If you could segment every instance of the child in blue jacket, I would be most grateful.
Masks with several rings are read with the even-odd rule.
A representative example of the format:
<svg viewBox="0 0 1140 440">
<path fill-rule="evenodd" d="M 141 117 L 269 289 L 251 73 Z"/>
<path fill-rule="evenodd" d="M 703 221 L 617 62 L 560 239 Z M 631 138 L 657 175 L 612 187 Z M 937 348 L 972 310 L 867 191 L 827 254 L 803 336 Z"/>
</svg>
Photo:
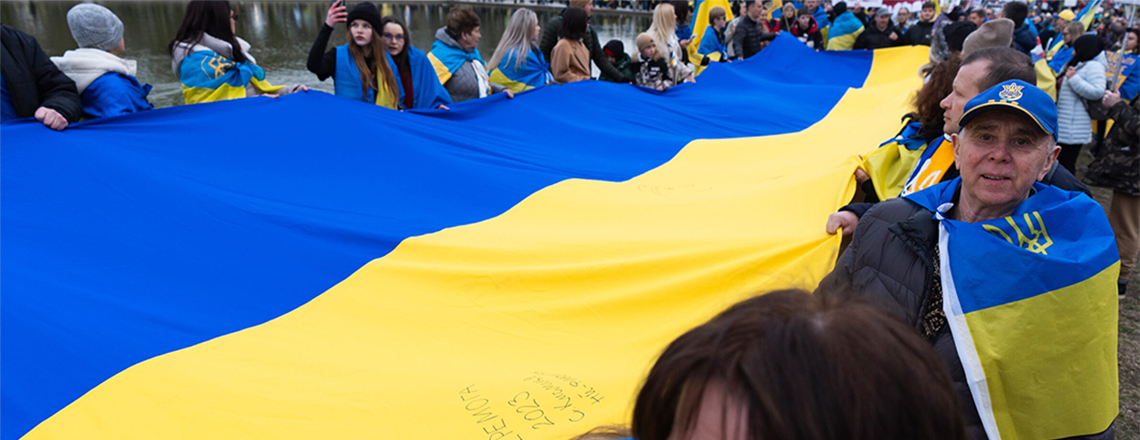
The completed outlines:
<svg viewBox="0 0 1140 440">
<path fill-rule="evenodd" d="M 75 82 L 81 99 L 85 120 L 126 114 L 152 109 L 153 105 L 146 99 L 152 86 L 140 84 L 134 76 L 137 69 L 135 61 L 122 59 L 118 55 L 124 50 L 123 25 L 120 19 L 107 8 L 96 4 L 84 3 L 71 8 L 67 15 L 68 25 L 79 49 L 68 51 L 61 57 L 52 57 L 52 61 L 69 77 Z"/>
</svg>

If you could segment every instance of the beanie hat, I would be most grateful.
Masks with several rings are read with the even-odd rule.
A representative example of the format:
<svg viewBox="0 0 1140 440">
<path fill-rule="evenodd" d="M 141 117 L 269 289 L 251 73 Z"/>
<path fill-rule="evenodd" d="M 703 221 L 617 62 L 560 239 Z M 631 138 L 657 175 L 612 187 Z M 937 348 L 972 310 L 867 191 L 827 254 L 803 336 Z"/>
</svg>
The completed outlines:
<svg viewBox="0 0 1140 440">
<path fill-rule="evenodd" d="M 882 16 L 889 16 L 891 15 L 891 11 L 887 8 L 885 7 L 881 7 L 876 11 L 875 16 L 875 17 Z"/>
<path fill-rule="evenodd" d="M 1072 10 L 1068 9 L 1067 9 L 1059 13 L 1059 18 L 1061 18 L 1069 22 L 1072 22 L 1075 18 L 1075 14 Z"/>
<path fill-rule="evenodd" d="M 590 4 L 591 0 L 569 0 L 569 8 L 575 8 L 584 9 Z"/>
<path fill-rule="evenodd" d="M 346 24 L 350 25 L 355 20 L 359 19 L 368 22 L 376 33 L 382 32 L 382 28 L 381 23 L 382 19 L 381 15 L 375 5 L 369 2 L 361 2 L 354 7 L 347 17 Z"/>
<path fill-rule="evenodd" d="M 614 39 L 607 42 L 603 48 L 605 53 L 610 56 L 612 56 L 616 59 L 619 59 L 624 52 L 624 47 L 623 43 L 619 40 Z"/>
<path fill-rule="evenodd" d="M 975 50 L 987 47 L 1008 47 L 1012 44 L 1013 38 L 1014 23 L 1010 20 L 1006 18 L 998 19 L 987 21 L 974 32 L 970 33 L 963 43 L 962 54 L 963 58 L 967 56 Z"/>
<path fill-rule="evenodd" d="M 93 48 L 108 51 L 117 47 L 123 35 L 123 23 L 112 11 L 100 5 L 84 3 L 75 6 L 67 12 L 67 21 L 73 37 L 80 48 Z"/>
<path fill-rule="evenodd" d="M 637 46 L 639 52 L 643 50 L 647 47 L 654 45 L 655 43 L 652 36 L 648 33 L 640 33 L 636 39 Z"/>
<path fill-rule="evenodd" d="M 1088 61 L 1094 58 L 1104 50 L 1105 46 L 1102 39 L 1095 35 L 1086 35 L 1079 36 L 1072 44 L 1073 50 L 1073 57 L 1069 64 L 1074 66 L 1078 63 Z"/>
<path fill-rule="evenodd" d="M 977 30 L 977 25 L 969 21 L 952 22 L 943 30 L 947 46 L 950 51 L 962 51 L 965 40 L 970 34 Z"/>
</svg>

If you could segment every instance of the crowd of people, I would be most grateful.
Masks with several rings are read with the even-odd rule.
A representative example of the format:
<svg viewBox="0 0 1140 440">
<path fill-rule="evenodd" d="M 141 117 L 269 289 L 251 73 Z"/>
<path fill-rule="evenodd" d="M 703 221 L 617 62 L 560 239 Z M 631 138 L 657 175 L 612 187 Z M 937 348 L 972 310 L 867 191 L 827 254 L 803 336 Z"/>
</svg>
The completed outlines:
<svg viewBox="0 0 1140 440">
<path fill-rule="evenodd" d="M 923 82 L 899 133 L 866 158 L 854 175 L 865 195 L 827 218 L 826 232 L 853 236 L 852 240 L 814 296 L 801 292 L 779 292 L 748 299 L 674 341 L 655 364 L 639 394 L 630 427 L 590 433 L 582 438 L 633 436 L 640 438 L 984 438 L 994 434 L 961 355 L 963 340 L 944 304 L 949 286 L 946 223 L 964 229 L 1041 207 L 1042 200 L 1076 200 L 1076 212 L 1099 208 L 1087 198 L 1089 184 L 1112 189 L 1107 237 L 1078 237 L 1084 245 L 1117 249 L 1120 263 L 1115 292 L 1123 299 L 1140 251 L 1140 72 L 1140 33 L 1115 9 L 1107 8 L 1098 21 L 1081 20 L 1073 10 L 1031 13 L 1025 2 L 946 12 L 930 1 L 914 12 L 904 7 L 866 10 L 859 4 L 737 2 L 711 5 L 665 2 L 655 5 L 651 27 L 637 36 L 633 52 L 616 40 L 602 44 L 590 23 L 592 1 L 572 0 L 558 17 L 543 25 L 529 8 L 516 9 L 487 64 L 478 50 L 480 19 L 469 7 L 452 6 L 428 53 L 411 45 L 407 24 L 397 17 L 382 17 L 375 5 L 363 1 L 350 9 L 333 2 L 307 58 L 307 68 L 321 80 L 333 77 L 336 95 L 392 109 L 447 109 L 452 103 L 593 78 L 593 65 L 601 72 L 598 79 L 664 90 L 678 83 L 695 81 L 700 69 L 712 62 L 731 62 L 755 56 L 782 31 L 814 50 L 875 49 L 904 45 L 929 45 L 930 63 L 922 69 Z M 33 117 L 57 131 L 76 121 L 150 110 L 149 86 L 138 83 L 133 62 L 119 57 L 125 46 L 122 21 L 103 5 L 80 4 L 68 11 L 67 22 L 79 48 L 50 59 L 31 36 L 3 25 L 2 120 Z M 272 85 L 250 52 L 252 45 L 235 35 L 234 15 L 227 3 L 194 0 L 169 47 L 174 75 L 180 79 L 186 104 L 262 95 L 273 96 L 308 91 L 304 85 Z M 1096 428 L 1071 434 L 1088 438 L 1113 438 L 1111 419 Z M 333 30 L 344 22 L 349 41 L 328 49 Z M 994 254 L 1043 250 L 1023 242 Z M 1081 150 L 1095 157 L 1085 170 L 1076 168 Z M 1098 121 L 1113 121 L 1112 128 L 1093 134 Z M 1064 246 L 1065 233 L 1054 233 L 1050 245 Z M 917 378 L 919 385 L 900 386 L 899 377 Z"/>
</svg>

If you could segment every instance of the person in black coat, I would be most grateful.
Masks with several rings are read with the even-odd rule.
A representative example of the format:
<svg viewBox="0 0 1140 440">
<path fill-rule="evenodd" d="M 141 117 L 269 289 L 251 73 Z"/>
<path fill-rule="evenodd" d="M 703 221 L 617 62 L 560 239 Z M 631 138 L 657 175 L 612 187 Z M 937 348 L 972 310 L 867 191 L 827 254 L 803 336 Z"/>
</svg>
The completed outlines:
<svg viewBox="0 0 1140 440">
<path fill-rule="evenodd" d="M 935 17 L 935 3 L 932 1 L 928 1 L 923 4 L 920 14 L 920 20 L 909 28 L 905 36 L 909 45 L 920 45 L 931 46 L 933 28 Z"/>
<path fill-rule="evenodd" d="M 1002 15 L 1014 22 L 1014 48 L 1023 53 L 1029 55 L 1031 51 L 1037 44 L 1037 38 L 1029 27 L 1025 22 L 1028 12 L 1028 7 L 1025 3 L 1014 1 L 1006 4 L 1003 8 Z"/>
<path fill-rule="evenodd" d="M 74 82 L 57 68 L 32 36 L 6 25 L 0 25 L 0 70 L 2 97 L 0 101 L 0 120 L 33 117 L 54 130 L 62 130 L 70 123 L 77 122 L 83 115 L 81 100 Z"/>
<path fill-rule="evenodd" d="M 853 47 L 855 49 L 867 49 L 871 50 L 880 48 L 900 46 L 906 44 L 905 37 L 891 21 L 890 12 L 887 8 L 880 8 L 877 12 L 871 26 L 866 27 L 856 40 Z"/>
<path fill-rule="evenodd" d="M 768 31 L 767 22 L 762 19 L 768 13 L 761 3 L 757 2 L 749 8 L 748 13 L 737 26 L 733 38 L 732 44 L 736 59 L 747 59 L 754 55 L 764 48 L 768 42 L 775 38 L 776 34 Z"/>
</svg>

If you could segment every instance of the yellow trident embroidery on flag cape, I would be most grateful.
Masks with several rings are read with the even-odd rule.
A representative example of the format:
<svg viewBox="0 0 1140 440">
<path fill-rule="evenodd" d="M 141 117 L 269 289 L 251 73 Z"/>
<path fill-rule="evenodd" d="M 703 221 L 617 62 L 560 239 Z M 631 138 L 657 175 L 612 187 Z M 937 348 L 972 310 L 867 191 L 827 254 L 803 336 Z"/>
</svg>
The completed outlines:
<svg viewBox="0 0 1140 440">
<path fill-rule="evenodd" d="M 236 64 L 236 63 L 216 53 L 214 56 L 203 60 L 202 71 L 211 79 L 215 79 L 225 74 L 228 69 Z M 212 70 L 206 68 L 208 65 Z"/>
<path fill-rule="evenodd" d="M 1003 90 L 999 93 L 999 97 L 1005 100 L 1012 101 L 1017 101 L 1023 96 L 1022 92 L 1023 86 L 1016 84 L 1010 84 L 1006 85 L 1003 85 Z"/>
<path fill-rule="evenodd" d="M 1023 233 L 1019 225 L 1012 216 L 1004 218 L 1013 229 L 1018 239 L 1016 244 L 1010 236 L 1010 235 L 997 226 L 989 225 L 982 225 L 985 230 L 1009 242 L 1034 253 L 1047 254 L 1046 249 L 1054 243 L 1049 236 L 1043 221 L 1039 213 L 1034 210 L 1032 219 L 1029 213 L 1023 214 L 1023 218 L 1029 232 L 1029 236 Z M 1036 218 L 1036 224 L 1032 221 Z"/>
</svg>

